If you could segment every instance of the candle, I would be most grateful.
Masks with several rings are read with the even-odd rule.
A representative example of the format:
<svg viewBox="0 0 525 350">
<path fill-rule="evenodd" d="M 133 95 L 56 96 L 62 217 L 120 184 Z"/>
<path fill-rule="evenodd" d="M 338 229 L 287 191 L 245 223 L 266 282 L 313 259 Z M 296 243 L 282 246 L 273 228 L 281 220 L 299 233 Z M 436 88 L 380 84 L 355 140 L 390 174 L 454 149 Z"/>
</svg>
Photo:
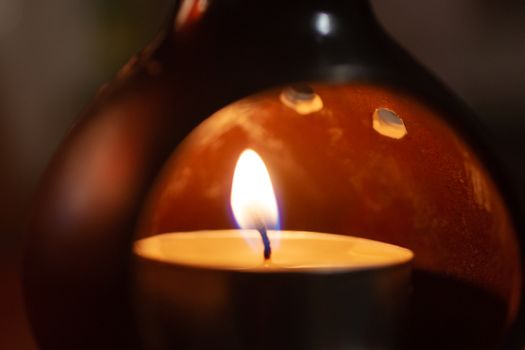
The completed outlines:
<svg viewBox="0 0 525 350">
<path fill-rule="evenodd" d="M 194 266 L 199 268 L 223 270 L 238 270 L 244 272 L 270 272 L 293 271 L 305 273 L 345 272 L 361 270 L 383 268 L 408 263 L 413 255 L 409 250 L 393 245 L 356 237 L 322 233 L 294 231 L 269 231 L 268 235 L 271 241 L 279 241 L 279 247 L 272 252 L 271 259 L 263 259 L 262 254 L 264 247 L 262 242 L 253 249 L 248 248 L 245 239 L 259 240 L 259 233 L 255 231 L 241 230 L 215 230 L 213 231 L 202 231 L 169 233 L 158 235 L 140 240 L 135 245 L 135 253 L 143 258 L 169 264 L 177 264 L 188 267 Z"/>
<path fill-rule="evenodd" d="M 409 289 L 410 265 L 413 255 L 410 250 L 393 245 L 361 238 L 324 233 L 278 230 L 279 220 L 277 203 L 266 166 L 255 151 L 247 150 L 240 155 L 234 174 L 231 193 L 231 209 L 241 230 L 218 230 L 164 233 L 136 241 L 134 249 L 137 264 L 137 308 L 145 342 L 150 349 L 207 349 L 211 348 L 246 349 L 286 348 L 292 349 L 387 348 L 395 345 Z"/>
</svg>

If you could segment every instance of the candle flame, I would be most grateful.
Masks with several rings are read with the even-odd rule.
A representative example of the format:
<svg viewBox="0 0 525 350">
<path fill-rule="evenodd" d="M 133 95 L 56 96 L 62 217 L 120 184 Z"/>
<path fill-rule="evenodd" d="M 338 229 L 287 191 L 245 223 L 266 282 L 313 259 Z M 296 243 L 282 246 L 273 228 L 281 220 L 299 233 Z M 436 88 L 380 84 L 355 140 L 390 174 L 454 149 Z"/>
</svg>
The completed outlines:
<svg viewBox="0 0 525 350">
<path fill-rule="evenodd" d="M 261 157 L 253 149 L 247 149 L 242 152 L 237 162 L 233 177 L 230 200 L 231 206 L 236 222 L 241 229 L 259 229 L 262 227 L 269 229 L 278 229 L 279 217 L 277 203 L 269 173 Z M 256 243 L 247 239 L 252 246 Z"/>
</svg>

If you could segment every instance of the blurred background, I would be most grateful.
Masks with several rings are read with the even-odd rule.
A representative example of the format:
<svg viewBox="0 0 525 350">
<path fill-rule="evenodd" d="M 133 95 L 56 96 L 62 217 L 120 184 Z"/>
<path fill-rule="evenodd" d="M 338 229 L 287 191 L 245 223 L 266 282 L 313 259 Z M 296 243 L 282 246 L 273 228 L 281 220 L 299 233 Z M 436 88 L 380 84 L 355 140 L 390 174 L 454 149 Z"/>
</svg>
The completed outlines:
<svg viewBox="0 0 525 350">
<path fill-rule="evenodd" d="M 152 39 L 166 19 L 175 0 L 0 0 L 0 334 L 0 349 L 36 349 L 25 318 L 18 272 L 23 245 L 25 221 L 38 180 L 54 151 L 83 108 L 91 99 L 100 85 L 111 79 L 114 73 L 137 51 Z M 525 204 L 525 148 L 525 48 L 525 1 L 515 0 L 404 0 L 388 1 L 372 0 L 373 5 L 380 22 L 395 39 L 444 82 L 473 109 L 491 136 L 492 147 L 509 170 L 511 184 Z"/>
</svg>

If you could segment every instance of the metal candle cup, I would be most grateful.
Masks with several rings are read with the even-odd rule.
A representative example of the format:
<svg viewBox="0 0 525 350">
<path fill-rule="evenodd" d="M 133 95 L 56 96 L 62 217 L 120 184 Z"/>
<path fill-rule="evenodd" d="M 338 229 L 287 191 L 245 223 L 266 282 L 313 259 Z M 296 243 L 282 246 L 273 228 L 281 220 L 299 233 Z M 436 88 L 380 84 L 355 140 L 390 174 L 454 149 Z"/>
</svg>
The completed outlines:
<svg viewBox="0 0 525 350">
<path fill-rule="evenodd" d="M 134 248 L 136 267 L 137 312 L 147 349 L 293 349 L 394 348 L 410 288 L 410 265 L 413 255 L 411 251 L 397 246 L 360 238 L 311 232 L 281 231 L 268 231 L 271 241 L 279 239 L 279 243 L 272 252 L 271 262 L 265 264 L 261 254 L 262 246 L 250 249 L 245 240 L 246 236 L 257 238 L 257 231 L 224 230 L 161 234 L 137 241 Z"/>
</svg>

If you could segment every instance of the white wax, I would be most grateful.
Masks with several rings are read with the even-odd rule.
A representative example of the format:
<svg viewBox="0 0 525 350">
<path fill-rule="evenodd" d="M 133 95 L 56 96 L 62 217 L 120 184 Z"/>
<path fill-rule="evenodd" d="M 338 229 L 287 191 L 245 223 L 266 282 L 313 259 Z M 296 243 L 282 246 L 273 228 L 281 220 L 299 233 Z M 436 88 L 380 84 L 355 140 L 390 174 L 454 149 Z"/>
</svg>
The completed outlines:
<svg viewBox="0 0 525 350">
<path fill-rule="evenodd" d="M 275 243 L 278 239 L 280 244 L 274 244 L 270 261 L 266 263 L 263 257 L 263 246 L 257 231 L 249 230 L 242 233 L 238 230 L 212 230 L 208 231 L 180 232 L 162 234 L 142 239 L 135 243 L 135 253 L 141 257 L 169 263 L 215 269 L 244 270 L 266 272 L 276 272 L 294 269 L 321 273 L 337 270 L 347 271 L 379 268 L 407 263 L 414 257 L 410 250 L 397 246 L 372 240 L 349 236 L 312 232 L 290 231 L 268 231 L 269 239 Z M 245 239 L 246 235 L 259 243 L 254 247 L 250 246 Z"/>
</svg>

